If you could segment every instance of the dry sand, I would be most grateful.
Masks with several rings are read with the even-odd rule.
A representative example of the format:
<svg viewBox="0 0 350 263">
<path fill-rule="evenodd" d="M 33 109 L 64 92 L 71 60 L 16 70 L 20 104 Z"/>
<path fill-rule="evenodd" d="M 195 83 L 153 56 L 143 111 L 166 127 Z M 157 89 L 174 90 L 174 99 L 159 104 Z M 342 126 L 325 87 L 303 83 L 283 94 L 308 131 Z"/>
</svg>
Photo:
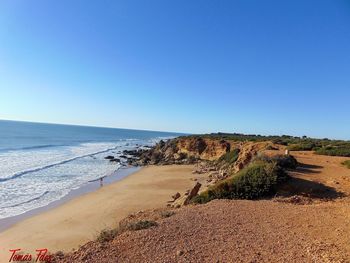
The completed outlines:
<svg viewBox="0 0 350 263">
<path fill-rule="evenodd" d="M 48 248 L 50 252 L 60 251 L 69 251 L 73 248 L 77 248 L 86 242 L 95 238 L 102 229 L 116 227 L 119 221 L 129 214 L 140 210 L 160 207 L 164 207 L 167 201 L 171 199 L 171 195 L 177 192 L 184 192 L 192 187 L 196 183 L 190 178 L 196 178 L 200 181 L 204 180 L 205 175 L 193 175 L 192 170 L 193 166 L 189 165 L 181 166 L 152 166 L 144 168 L 137 172 L 128 176 L 122 180 L 102 188 L 96 191 L 76 198 L 58 207 L 51 210 L 27 219 L 17 224 L 0 234 L 0 262 L 7 262 L 10 255 L 8 249 L 21 248 L 29 253 L 35 254 L 35 249 L 42 248 Z"/>
</svg>

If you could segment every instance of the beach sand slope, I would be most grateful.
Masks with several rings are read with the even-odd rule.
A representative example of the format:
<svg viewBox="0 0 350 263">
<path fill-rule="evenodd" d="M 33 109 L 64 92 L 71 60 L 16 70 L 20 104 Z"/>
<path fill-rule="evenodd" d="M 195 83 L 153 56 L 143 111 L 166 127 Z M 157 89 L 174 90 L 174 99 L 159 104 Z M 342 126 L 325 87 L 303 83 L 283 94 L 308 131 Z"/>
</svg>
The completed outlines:
<svg viewBox="0 0 350 263">
<path fill-rule="evenodd" d="M 171 199 L 171 195 L 177 192 L 182 193 L 191 188 L 196 183 L 190 178 L 196 178 L 200 181 L 204 181 L 205 175 L 192 175 L 193 166 L 189 165 L 175 166 L 177 165 L 170 165 L 168 166 L 154 166 L 146 167 L 135 173 L 128 176 L 122 180 L 107 186 L 103 187 L 98 190 L 76 198 L 58 207 L 43 213 L 27 219 L 0 233 L 0 262 L 7 262 L 10 256 L 9 249 L 21 248 L 31 254 L 35 254 L 35 249 L 42 248 L 47 248 L 50 252 L 61 251 L 69 251 L 73 248 L 77 248 L 86 242 L 95 238 L 103 229 L 117 226 L 119 221 L 131 213 L 141 210 L 167 206 L 166 202 Z"/>
</svg>

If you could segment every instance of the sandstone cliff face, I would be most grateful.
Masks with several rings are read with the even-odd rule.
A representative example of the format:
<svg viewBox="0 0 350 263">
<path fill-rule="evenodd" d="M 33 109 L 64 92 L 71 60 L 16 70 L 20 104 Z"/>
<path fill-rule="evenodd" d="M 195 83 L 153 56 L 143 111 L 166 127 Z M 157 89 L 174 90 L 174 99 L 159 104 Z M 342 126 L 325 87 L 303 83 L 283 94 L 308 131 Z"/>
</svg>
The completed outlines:
<svg viewBox="0 0 350 263">
<path fill-rule="evenodd" d="M 272 144 L 269 142 L 243 142 L 245 143 L 240 143 L 239 147 L 240 151 L 238 158 L 233 167 L 233 172 L 236 173 L 245 167 L 253 158 L 255 156 L 260 152 L 262 152 L 267 149 L 267 147 Z"/>
<path fill-rule="evenodd" d="M 223 155 L 237 149 L 239 153 L 237 160 L 233 163 L 221 164 L 217 163 L 219 174 L 226 174 L 226 175 L 238 172 L 244 167 L 260 152 L 264 151 L 267 147 L 271 145 L 271 142 L 245 142 L 229 141 L 212 138 L 208 138 L 196 136 L 189 136 L 187 137 L 180 137 L 165 142 L 161 141 L 154 147 L 139 154 L 140 158 L 136 163 L 141 165 L 156 164 L 164 165 L 165 164 L 188 164 L 197 163 L 198 160 L 209 161 L 215 161 L 220 159 Z"/>
<path fill-rule="evenodd" d="M 183 153 L 194 156 L 197 158 L 204 160 L 215 160 L 219 158 L 224 154 L 230 151 L 231 147 L 230 143 L 223 140 L 208 139 L 197 137 L 185 137 L 183 138 L 179 138 L 177 142 L 178 152 Z"/>
<path fill-rule="evenodd" d="M 211 139 L 203 139 L 205 138 L 190 136 L 192 137 L 180 137 L 165 142 L 161 141 L 155 146 L 148 150 L 136 150 L 133 154 L 129 152 L 127 153 L 138 157 L 130 161 L 132 165 L 145 165 L 152 164 L 150 165 L 158 164 L 162 165 L 167 164 L 190 164 L 195 163 L 199 160 L 210 160 L 208 161 L 216 160 L 226 153 L 230 151 L 231 147 L 230 143 L 223 140 Z"/>
</svg>

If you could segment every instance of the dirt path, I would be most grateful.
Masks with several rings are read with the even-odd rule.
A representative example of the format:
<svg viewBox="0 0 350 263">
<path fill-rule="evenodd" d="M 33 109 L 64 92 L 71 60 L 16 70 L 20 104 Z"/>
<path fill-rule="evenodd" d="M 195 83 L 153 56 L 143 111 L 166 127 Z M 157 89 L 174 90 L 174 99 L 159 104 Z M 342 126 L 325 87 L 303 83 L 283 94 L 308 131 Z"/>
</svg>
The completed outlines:
<svg viewBox="0 0 350 263">
<path fill-rule="evenodd" d="M 205 205 L 189 206 L 176 210 L 176 214 L 169 218 L 160 220 L 158 226 L 145 230 L 124 233 L 111 242 L 105 244 L 95 243 L 89 243 L 76 253 L 67 257 L 65 262 L 119 262 L 350 262 L 350 200 L 347 196 L 350 192 L 350 170 L 340 164 L 345 158 L 312 155 L 309 151 L 293 153 L 303 165 L 293 174 L 293 183 L 284 190 L 292 190 L 296 193 L 315 198 L 316 202 L 308 204 L 298 204 L 279 202 L 272 200 L 249 201 L 243 200 L 215 200 Z"/>
<path fill-rule="evenodd" d="M 320 183 L 346 195 L 350 195 L 350 170 L 341 164 L 344 160 L 349 160 L 350 158 L 342 157 L 333 157 L 318 155 L 314 154 L 310 152 L 292 152 L 292 153 L 302 165 L 298 168 L 297 172 L 293 174 L 296 178 L 299 178 L 311 181 Z"/>
<path fill-rule="evenodd" d="M 317 205 L 295 205 L 270 201 L 241 201 L 216 200 L 204 205 L 179 209 L 174 216 L 160 221 L 158 226 L 150 229 L 133 232 L 127 232 L 116 238 L 113 242 L 102 245 L 98 243 L 90 243 L 78 253 L 67 258 L 65 262 L 349 262 L 350 256 L 350 249 L 349 222 L 350 208 L 349 204 L 339 207 L 329 204 Z"/>
</svg>

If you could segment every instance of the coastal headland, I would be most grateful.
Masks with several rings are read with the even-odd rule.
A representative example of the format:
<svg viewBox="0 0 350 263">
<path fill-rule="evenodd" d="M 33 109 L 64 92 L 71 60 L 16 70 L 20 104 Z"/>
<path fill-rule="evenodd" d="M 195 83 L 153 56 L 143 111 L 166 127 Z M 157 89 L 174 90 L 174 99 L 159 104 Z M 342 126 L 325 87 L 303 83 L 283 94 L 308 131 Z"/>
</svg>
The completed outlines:
<svg viewBox="0 0 350 263">
<path fill-rule="evenodd" d="M 1 252 L 5 260 L 9 255 L 7 248 L 23 247 L 30 251 L 44 247 L 53 252 L 62 251 L 55 255 L 55 262 L 214 262 L 264 262 L 350 262 L 350 239 L 348 233 L 350 225 L 350 171 L 346 164 L 349 159 L 349 142 L 281 136 L 268 137 L 234 134 L 214 134 L 212 135 L 188 136 L 160 142 L 150 149 L 137 150 L 127 153 L 134 156 L 128 160 L 130 165 L 144 166 L 141 170 L 117 182 L 72 200 L 56 208 L 25 220 L 8 229 L 0 235 L 0 243 L 5 245 Z"/>
</svg>

